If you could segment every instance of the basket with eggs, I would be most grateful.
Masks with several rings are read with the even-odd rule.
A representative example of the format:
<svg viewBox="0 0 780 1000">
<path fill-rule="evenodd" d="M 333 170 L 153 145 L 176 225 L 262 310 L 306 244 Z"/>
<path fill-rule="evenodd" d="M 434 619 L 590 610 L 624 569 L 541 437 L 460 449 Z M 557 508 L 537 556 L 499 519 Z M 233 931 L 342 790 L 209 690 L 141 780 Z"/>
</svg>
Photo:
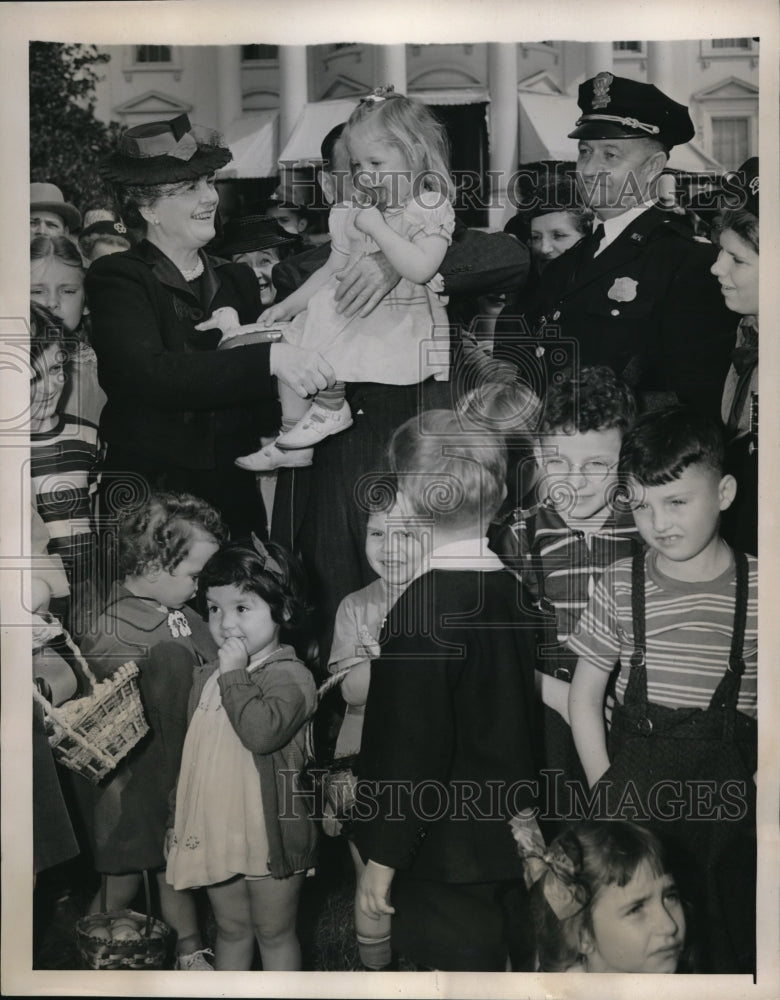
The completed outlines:
<svg viewBox="0 0 780 1000">
<path fill-rule="evenodd" d="M 127 909 L 96 913 L 82 918 L 76 923 L 76 941 L 79 952 L 86 967 L 97 970 L 124 969 L 162 969 L 170 966 L 174 932 L 166 923 L 151 916 L 151 903 L 149 889 L 148 872 L 143 872 L 146 897 L 146 915 Z M 101 910 L 105 910 L 105 880 L 104 876 L 101 891 Z"/>
</svg>

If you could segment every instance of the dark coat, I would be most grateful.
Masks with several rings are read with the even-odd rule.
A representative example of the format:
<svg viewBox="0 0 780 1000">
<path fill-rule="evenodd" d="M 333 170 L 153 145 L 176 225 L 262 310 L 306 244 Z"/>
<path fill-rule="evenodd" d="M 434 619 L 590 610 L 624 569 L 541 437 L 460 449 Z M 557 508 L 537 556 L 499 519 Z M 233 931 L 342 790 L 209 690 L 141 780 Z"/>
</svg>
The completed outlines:
<svg viewBox="0 0 780 1000">
<path fill-rule="evenodd" d="M 457 224 L 451 241 L 439 270 L 444 283 L 444 293 L 449 296 L 477 296 L 524 285 L 529 269 L 529 253 L 525 246 L 507 233 L 486 233 Z M 324 243 L 302 253 L 294 255 L 275 265 L 272 278 L 280 301 L 298 288 L 307 278 L 324 264 L 330 254 L 330 243 Z"/>
<path fill-rule="evenodd" d="M 354 837 L 361 855 L 419 878 L 452 883 L 490 882 L 521 878 L 522 869 L 508 823 L 510 815 L 534 804 L 538 776 L 534 746 L 534 680 L 536 625 L 520 585 L 508 571 L 433 570 L 412 582 L 391 611 L 380 639 L 381 657 L 372 663 L 359 766 L 359 806 L 365 818 L 354 823 Z M 372 782 L 379 782 L 376 799 L 372 793 Z"/>
<path fill-rule="evenodd" d="M 147 462 L 193 469 L 212 469 L 257 446 L 256 432 L 264 417 L 257 405 L 275 399 L 276 393 L 269 367 L 269 344 L 259 344 L 216 353 L 217 332 L 198 332 L 193 327 L 221 306 L 234 306 L 242 323 L 254 322 L 261 311 L 258 281 L 249 267 L 204 256 L 207 268 L 199 282 L 203 303 L 169 259 L 146 240 L 127 252 L 101 257 L 90 266 L 85 284 L 92 321 L 92 340 L 98 359 L 99 380 L 108 397 L 101 419 L 101 435 L 108 445 L 142 454 Z"/>
<path fill-rule="evenodd" d="M 687 403 L 717 416 L 734 337 L 733 315 L 725 306 L 716 278 L 709 271 L 717 256 L 716 247 L 694 240 L 687 226 L 659 208 L 650 208 L 635 219 L 616 240 L 591 261 L 583 261 L 587 249 L 584 241 L 549 263 L 542 274 L 536 293 L 525 314 L 525 329 L 508 315 L 500 316 L 496 354 L 507 359 L 517 358 L 517 331 L 533 334 L 558 328 L 564 351 L 547 351 L 548 363 L 556 370 L 564 365 L 607 365 L 624 378 L 650 406 L 660 393 L 663 401 Z M 552 368 L 545 375 L 555 377 Z"/>
</svg>

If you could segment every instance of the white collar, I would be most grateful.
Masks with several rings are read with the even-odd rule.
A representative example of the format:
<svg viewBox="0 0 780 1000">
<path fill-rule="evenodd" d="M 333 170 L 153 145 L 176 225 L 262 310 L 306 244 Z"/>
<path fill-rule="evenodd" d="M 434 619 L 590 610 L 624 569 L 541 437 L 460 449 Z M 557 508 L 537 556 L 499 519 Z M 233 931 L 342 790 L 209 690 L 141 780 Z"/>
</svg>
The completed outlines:
<svg viewBox="0 0 780 1000">
<path fill-rule="evenodd" d="M 594 256 L 598 256 L 608 246 L 617 239 L 625 229 L 652 206 L 650 203 L 644 203 L 628 209 L 620 215 L 606 220 L 595 219 L 594 230 L 599 223 L 603 225 L 605 234 L 600 243 L 598 251 Z"/>
<path fill-rule="evenodd" d="M 431 553 L 429 569 L 454 570 L 491 571 L 504 569 L 503 564 L 496 554 L 490 551 L 487 537 L 463 539 L 436 547 Z"/>
</svg>

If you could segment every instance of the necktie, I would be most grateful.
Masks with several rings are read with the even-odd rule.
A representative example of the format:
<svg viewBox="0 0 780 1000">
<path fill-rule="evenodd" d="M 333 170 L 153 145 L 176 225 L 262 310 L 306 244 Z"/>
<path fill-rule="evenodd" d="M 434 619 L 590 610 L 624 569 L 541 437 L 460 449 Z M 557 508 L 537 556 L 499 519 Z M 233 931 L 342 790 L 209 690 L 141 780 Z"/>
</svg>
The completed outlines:
<svg viewBox="0 0 780 1000">
<path fill-rule="evenodd" d="M 593 231 L 583 242 L 581 250 L 581 261 L 585 263 L 592 260 L 599 248 L 601 242 L 605 235 L 605 231 L 603 223 L 599 223 Z"/>
</svg>

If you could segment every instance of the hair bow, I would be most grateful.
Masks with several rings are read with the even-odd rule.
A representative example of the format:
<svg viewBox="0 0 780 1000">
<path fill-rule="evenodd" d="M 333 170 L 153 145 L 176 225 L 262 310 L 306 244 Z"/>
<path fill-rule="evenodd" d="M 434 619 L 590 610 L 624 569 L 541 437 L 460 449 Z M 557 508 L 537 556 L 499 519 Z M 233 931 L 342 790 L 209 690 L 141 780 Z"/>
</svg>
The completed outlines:
<svg viewBox="0 0 780 1000">
<path fill-rule="evenodd" d="M 588 901 L 588 891 L 579 878 L 581 867 L 565 849 L 564 839 L 573 852 L 579 854 L 579 844 L 573 835 L 558 837 L 548 851 L 532 810 L 524 810 L 510 820 L 510 827 L 523 863 L 525 884 L 528 889 L 542 878 L 542 891 L 545 899 L 559 921 L 568 919 L 582 910 Z"/>
<path fill-rule="evenodd" d="M 359 104 L 375 104 L 380 103 L 386 100 L 388 96 L 394 93 L 394 85 L 385 85 L 376 88 L 368 95 L 360 99 Z"/>
<path fill-rule="evenodd" d="M 262 541 L 257 536 L 253 531 L 251 537 L 252 544 L 255 551 L 263 560 L 263 569 L 273 573 L 283 579 L 284 574 L 280 565 L 271 555 Z"/>
</svg>

